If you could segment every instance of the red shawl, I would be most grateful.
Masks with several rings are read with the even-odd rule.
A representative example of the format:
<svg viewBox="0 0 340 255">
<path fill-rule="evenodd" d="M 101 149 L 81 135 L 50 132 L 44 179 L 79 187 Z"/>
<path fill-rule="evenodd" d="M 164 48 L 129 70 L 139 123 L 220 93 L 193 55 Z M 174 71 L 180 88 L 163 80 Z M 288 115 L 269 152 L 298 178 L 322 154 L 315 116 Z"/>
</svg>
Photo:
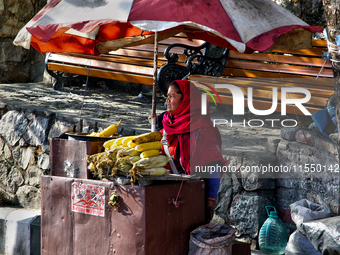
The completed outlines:
<svg viewBox="0 0 340 255">
<path fill-rule="evenodd" d="M 172 114 L 168 112 L 165 113 L 163 119 L 163 125 L 164 129 L 168 135 L 168 141 L 170 145 L 173 144 L 180 146 L 180 163 L 183 169 L 189 174 L 191 169 L 193 169 L 197 166 L 207 166 L 213 163 L 222 163 L 223 165 L 227 163 L 223 158 L 221 148 L 222 140 L 218 128 L 213 126 L 211 119 L 209 109 L 207 115 L 201 115 L 201 92 L 195 85 L 186 80 L 177 80 L 179 87 L 183 94 L 182 101 L 178 109 Z"/>
</svg>

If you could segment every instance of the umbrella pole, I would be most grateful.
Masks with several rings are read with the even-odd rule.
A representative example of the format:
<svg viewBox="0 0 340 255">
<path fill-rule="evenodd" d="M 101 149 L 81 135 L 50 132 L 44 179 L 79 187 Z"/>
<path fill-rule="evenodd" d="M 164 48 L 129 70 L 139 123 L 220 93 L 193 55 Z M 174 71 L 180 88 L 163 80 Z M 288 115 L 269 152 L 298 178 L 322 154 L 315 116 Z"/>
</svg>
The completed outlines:
<svg viewBox="0 0 340 255">
<path fill-rule="evenodd" d="M 156 97 L 157 85 L 157 74 L 158 56 L 158 32 L 155 32 L 154 47 L 154 64 L 153 83 L 153 87 L 152 102 L 152 106 L 151 125 L 151 132 L 154 132 L 156 129 L 156 118 L 157 120 L 156 113 L 156 103 L 157 95 Z"/>
</svg>

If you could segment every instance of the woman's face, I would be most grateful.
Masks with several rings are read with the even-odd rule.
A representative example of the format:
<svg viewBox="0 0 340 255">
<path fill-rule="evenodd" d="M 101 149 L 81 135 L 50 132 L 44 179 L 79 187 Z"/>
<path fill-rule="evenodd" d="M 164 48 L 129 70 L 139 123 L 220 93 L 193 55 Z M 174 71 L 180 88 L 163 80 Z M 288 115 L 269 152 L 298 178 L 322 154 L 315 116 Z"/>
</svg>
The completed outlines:
<svg viewBox="0 0 340 255">
<path fill-rule="evenodd" d="M 167 106 L 167 111 L 171 113 L 173 113 L 177 110 L 180 105 L 182 101 L 182 97 L 183 97 L 181 94 L 177 93 L 177 89 L 173 86 L 170 86 L 167 94 L 168 96 L 166 100 Z"/>
</svg>

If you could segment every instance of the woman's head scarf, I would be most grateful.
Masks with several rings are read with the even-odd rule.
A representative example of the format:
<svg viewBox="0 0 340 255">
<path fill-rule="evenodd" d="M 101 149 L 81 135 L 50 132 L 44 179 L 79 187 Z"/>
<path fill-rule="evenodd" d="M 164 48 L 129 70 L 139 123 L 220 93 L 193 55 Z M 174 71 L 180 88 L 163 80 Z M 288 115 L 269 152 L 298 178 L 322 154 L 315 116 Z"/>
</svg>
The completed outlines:
<svg viewBox="0 0 340 255">
<path fill-rule="evenodd" d="M 187 133 L 194 131 L 207 126 L 212 126 L 212 123 L 210 119 L 210 114 L 204 115 L 201 114 L 201 98 L 202 92 L 193 84 L 187 80 L 176 80 L 175 82 L 177 83 L 183 95 L 181 103 L 177 110 L 175 110 L 172 115 L 169 111 L 165 113 L 163 119 L 163 125 L 164 129 L 168 135 L 180 134 Z"/>
<path fill-rule="evenodd" d="M 191 173 L 191 169 L 195 169 L 196 166 L 206 166 L 218 162 L 223 164 L 227 164 L 222 155 L 222 140 L 218 128 L 213 126 L 208 108 L 207 115 L 201 115 L 201 92 L 196 86 L 187 80 L 176 80 L 182 93 L 183 93 L 182 101 L 178 109 L 173 112 L 173 114 L 166 112 L 163 118 L 163 125 L 164 129 L 168 135 L 167 139 L 169 140 L 178 139 L 180 150 L 180 162 L 182 167 L 188 175 Z"/>
</svg>

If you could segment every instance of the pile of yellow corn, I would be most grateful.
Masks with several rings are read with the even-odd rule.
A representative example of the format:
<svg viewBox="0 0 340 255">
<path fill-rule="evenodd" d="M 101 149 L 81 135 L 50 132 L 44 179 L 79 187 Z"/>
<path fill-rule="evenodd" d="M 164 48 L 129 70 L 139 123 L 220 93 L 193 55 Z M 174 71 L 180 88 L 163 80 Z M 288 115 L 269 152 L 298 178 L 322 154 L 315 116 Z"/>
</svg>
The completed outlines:
<svg viewBox="0 0 340 255">
<path fill-rule="evenodd" d="M 163 167 L 168 163 L 169 158 L 163 155 L 159 155 L 161 146 L 161 141 L 162 136 L 160 132 L 156 131 L 136 136 L 130 136 L 109 140 L 103 144 L 105 151 L 94 155 L 87 156 L 86 160 L 90 163 L 89 168 L 93 173 L 101 178 L 105 176 L 111 176 L 115 175 L 120 171 L 127 173 L 131 176 L 131 182 L 135 182 L 136 178 L 136 175 L 153 175 L 157 176 L 166 174 L 169 171 Z"/>
<path fill-rule="evenodd" d="M 141 176 L 148 175 L 159 176 L 168 173 L 168 170 L 164 166 L 169 162 L 169 158 L 163 155 L 159 155 L 160 153 L 159 151 L 162 145 L 160 141 L 162 137 L 161 133 L 158 131 L 153 132 L 141 135 L 134 138 L 130 141 L 135 145 L 134 149 L 140 153 L 140 160 L 134 163 L 132 168 L 129 172 L 131 176 L 131 182 L 134 182 L 136 178 L 136 175 L 143 175 Z"/>
</svg>

